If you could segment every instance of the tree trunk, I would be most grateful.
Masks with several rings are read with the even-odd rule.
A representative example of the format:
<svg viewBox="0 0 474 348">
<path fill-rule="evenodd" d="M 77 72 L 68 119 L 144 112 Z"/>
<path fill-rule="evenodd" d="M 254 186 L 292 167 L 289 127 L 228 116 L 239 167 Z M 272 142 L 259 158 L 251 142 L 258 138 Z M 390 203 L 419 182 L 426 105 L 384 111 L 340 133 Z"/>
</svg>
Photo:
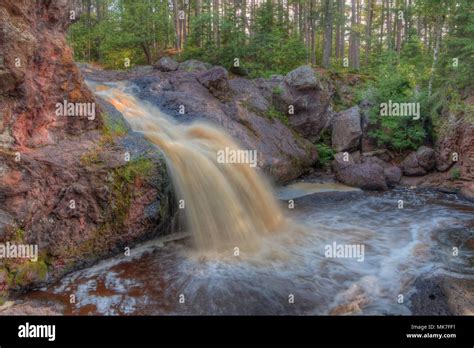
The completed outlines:
<svg viewBox="0 0 474 348">
<path fill-rule="evenodd" d="M 220 47 L 220 39 L 219 20 L 219 0 L 213 0 L 213 20 L 214 40 L 217 47 Z"/>
<path fill-rule="evenodd" d="M 383 48 L 383 43 L 384 29 L 385 11 L 385 2 L 386 1 L 382 0 L 381 19 L 380 31 L 379 46 L 379 53 L 381 53 Z"/>
<path fill-rule="evenodd" d="M 152 59 L 148 43 L 146 41 L 142 43 L 142 47 L 144 52 L 147 64 L 148 65 L 152 65 Z"/>
<path fill-rule="evenodd" d="M 387 10 L 387 46 L 389 50 L 392 49 L 392 45 L 391 32 L 392 31 L 391 24 L 391 16 L 392 18 L 391 9 L 391 0 L 387 0 L 386 6 Z"/>
<path fill-rule="evenodd" d="M 366 42 L 365 59 L 365 63 L 367 66 L 369 60 L 369 56 L 371 47 L 372 33 L 372 17 L 373 13 L 372 4 L 372 0 L 367 0 L 367 16 L 366 37 Z"/>
<path fill-rule="evenodd" d="M 428 89 L 428 96 L 431 96 L 432 92 L 432 88 L 435 71 L 435 68 L 438 60 L 439 50 L 441 39 L 441 35 L 444 18 L 442 18 L 438 17 L 435 24 L 435 42 L 434 47 L 433 60 L 431 69 L 429 82 Z"/>
<path fill-rule="evenodd" d="M 356 70 L 359 69 L 359 35 L 357 31 L 357 26 L 358 22 L 357 21 L 356 0 L 351 0 L 351 27 L 350 50 L 350 67 Z"/>
<path fill-rule="evenodd" d="M 323 66 L 327 69 L 329 66 L 332 48 L 332 41 L 333 19 L 333 0 L 326 0 L 325 5 L 325 17 L 326 21 L 324 39 L 323 62 Z"/>
<path fill-rule="evenodd" d="M 310 38 L 311 54 L 311 63 L 314 67 L 316 64 L 316 56 L 315 35 L 315 21 L 314 17 L 315 7 L 315 0 L 311 0 L 311 3 L 309 17 L 309 26 L 310 24 L 309 31 Z"/>
<path fill-rule="evenodd" d="M 402 36 L 403 22 L 400 18 L 400 4 L 399 0 L 397 2 L 396 25 L 397 29 L 396 30 L 396 50 L 399 55 L 401 48 Z"/>
</svg>

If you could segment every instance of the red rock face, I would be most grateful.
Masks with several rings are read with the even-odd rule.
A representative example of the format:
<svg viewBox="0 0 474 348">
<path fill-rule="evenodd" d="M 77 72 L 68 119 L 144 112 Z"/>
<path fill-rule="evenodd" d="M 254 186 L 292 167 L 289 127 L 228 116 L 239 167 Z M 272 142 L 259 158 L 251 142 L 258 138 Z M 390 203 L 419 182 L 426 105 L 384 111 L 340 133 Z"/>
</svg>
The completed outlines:
<svg viewBox="0 0 474 348">
<path fill-rule="evenodd" d="M 457 164 L 461 167 L 460 179 L 468 181 L 474 181 L 474 126 L 468 122 L 458 122 L 458 124 L 444 137 L 439 140 L 437 144 L 438 156 L 438 167 L 442 167 L 441 169 L 447 170 L 453 163 L 452 158 L 454 152 L 458 153 L 458 160 Z"/>
<path fill-rule="evenodd" d="M 43 1 L 17 0 L 1 0 L 0 6 L 0 243 L 38 244 L 39 262 L 31 264 L 22 259 L 0 259 L 0 289 L 14 289 L 53 280 L 65 271 L 117 251 L 162 231 L 155 226 L 165 226 L 165 216 L 169 216 L 169 194 L 164 191 L 168 185 L 165 166 L 159 158 L 149 159 L 144 162 L 136 161 L 125 162 L 124 155 L 127 150 L 117 143 L 130 135 L 112 135 L 104 133 L 102 116 L 97 106 L 94 120 L 84 116 L 58 116 L 56 103 L 96 103 L 94 97 L 85 84 L 81 74 L 74 64 L 72 52 L 65 40 L 66 29 L 80 14 L 80 1 L 60 0 Z M 0 290 L 0 298 L 6 294 Z M 70 207 L 73 200 L 75 208 Z"/>
<path fill-rule="evenodd" d="M 54 143 L 68 135 L 76 135 L 101 126 L 100 116 L 91 121 L 85 117 L 57 117 L 55 103 L 61 103 L 65 100 L 72 103 L 94 103 L 94 97 L 86 87 L 82 77 L 74 63 L 71 49 L 66 45 L 65 32 L 68 26 L 80 16 L 80 1 L 44 1 L 34 5 L 29 1 L 5 0 L 0 6 L 0 43 L 3 54 L 0 74 L 3 78 L 0 87 L 2 116 L 3 146 L 22 150 Z"/>
</svg>

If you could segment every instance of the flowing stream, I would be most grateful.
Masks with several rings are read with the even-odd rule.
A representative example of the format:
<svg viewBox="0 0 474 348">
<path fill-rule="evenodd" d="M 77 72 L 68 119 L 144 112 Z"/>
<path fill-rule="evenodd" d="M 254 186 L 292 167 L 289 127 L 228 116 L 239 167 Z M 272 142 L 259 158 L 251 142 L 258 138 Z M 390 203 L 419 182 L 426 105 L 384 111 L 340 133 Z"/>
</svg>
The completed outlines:
<svg viewBox="0 0 474 348">
<path fill-rule="evenodd" d="M 98 94 L 112 103 L 130 123 L 133 129 L 141 131 L 164 152 L 178 198 L 184 200 L 187 227 L 191 233 L 190 237 L 176 238 L 169 236 L 140 245 L 133 249 L 130 256 L 117 256 L 89 268 L 72 273 L 53 285 L 28 294 L 27 298 L 53 306 L 65 314 L 152 315 L 190 314 L 275 314 L 279 315 L 350 314 L 411 314 L 409 297 L 415 292 L 414 281 L 424 275 L 436 275 L 474 283 L 474 204 L 459 200 L 456 196 L 430 191 L 396 190 L 383 193 L 369 193 L 337 184 L 302 182 L 278 189 L 279 203 L 266 179 L 247 164 L 216 164 L 216 151 L 224 147 L 238 148 L 234 141 L 213 126 L 204 124 L 179 125 L 158 110 L 134 98 L 122 84 L 96 88 Z M 327 257 L 327 247 L 335 245 L 363 246 L 363 254 L 358 257 Z M 288 199 L 295 199 L 295 209 L 286 209 Z M 405 202 L 402 210 L 398 208 L 398 200 Z M 75 295 L 75 304 L 69 301 L 71 293 Z M 406 301 L 399 303 L 399 295 L 403 295 Z"/>
</svg>

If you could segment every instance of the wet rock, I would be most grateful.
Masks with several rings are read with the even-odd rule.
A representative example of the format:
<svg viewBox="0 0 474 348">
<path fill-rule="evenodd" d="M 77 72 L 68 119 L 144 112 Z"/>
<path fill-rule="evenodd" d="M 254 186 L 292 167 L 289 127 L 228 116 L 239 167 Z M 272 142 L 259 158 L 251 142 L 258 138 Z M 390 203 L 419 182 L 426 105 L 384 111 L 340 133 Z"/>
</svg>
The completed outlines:
<svg viewBox="0 0 474 348">
<path fill-rule="evenodd" d="M 358 148 L 360 143 L 360 139 L 362 134 L 360 112 L 359 108 L 356 106 L 339 113 L 332 119 L 332 146 L 337 152 L 343 151 L 354 150 Z"/>
<path fill-rule="evenodd" d="M 474 183 L 472 182 L 468 183 L 465 183 L 463 187 L 461 189 L 459 193 L 461 196 L 469 201 L 474 202 Z"/>
<path fill-rule="evenodd" d="M 342 170 L 336 172 L 336 178 L 340 181 L 350 186 L 358 187 L 362 189 L 369 190 L 387 190 L 387 185 L 385 179 L 383 168 L 376 164 L 361 163 L 363 164 L 355 164 L 349 167 Z"/>
<path fill-rule="evenodd" d="M 57 0 L 39 2 L 34 6 L 27 2 L 5 0 L 0 3 L 0 34 L 5 54 L 1 69 L 15 75 L 15 89 L 8 90 L 9 98 L 0 98 L 0 143 L 3 148 L 0 152 L 0 243 L 11 240 L 12 236 L 38 245 L 39 255 L 48 255 L 48 264 L 42 260 L 35 263 L 39 268 L 26 268 L 28 264 L 9 264 L 8 270 L 12 288 L 23 288 L 37 285 L 45 280 L 43 276 L 47 274 L 47 281 L 53 281 L 72 268 L 78 267 L 123 250 L 122 245 L 131 245 L 166 231 L 167 218 L 172 214 L 170 185 L 163 158 L 142 136 L 141 141 L 149 147 L 134 147 L 138 140 L 126 141 L 134 136 L 123 120 L 108 120 L 108 128 L 103 128 L 103 107 L 113 119 L 116 111 L 112 106 L 100 105 L 101 101 L 94 98 L 73 60 L 72 50 L 67 46 L 65 36 L 70 21 L 69 11 L 74 10 L 78 20 L 82 2 Z M 56 103 L 65 101 L 73 103 L 92 103 L 96 111 L 94 120 L 79 116 L 56 116 Z M 151 217 L 145 213 L 146 207 L 159 203 L 159 215 Z M 151 67 L 126 72 L 131 75 L 152 73 Z M 15 57 L 20 58 L 20 67 L 15 67 Z M 0 260 L 0 270 L 5 270 L 4 260 Z M 131 155 L 130 161 L 124 160 L 127 152 Z M 103 74 L 117 78 L 115 73 Z M 15 159 L 18 151 L 20 159 Z"/>
<path fill-rule="evenodd" d="M 10 301 L 7 305 L 0 309 L 0 316 L 16 316 L 14 315 L 23 316 L 43 316 L 62 315 L 63 313 L 58 309 L 32 302 L 18 303 L 14 303 Z"/>
<path fill-rule="evenodd" d="M 179 65 L 175 60 L 169 57 L 163 57 L 158 60 L 158 61 L 154 66 L 153 68 L 162 71 L 167 72 L 174 71 L 178 69 Z"/>
<path fill-rule="evenodd" d="M 394 186 L 400 183 L 400 182 L 402 175 L 402 171 L 399 167 L 395 166 L 391 166 L 389 167 L 384 169 L 384 174 L 386 181 L 389 186 Z"/>
<path fill-rule="evenodd" d="M 197 60 L 188 60 L 184 62 L 180 63 L 178 69 L 183 71 L 190 72 L 203 72 L 211 68 L 211 65 Z"/>
<path fill-rule="evenodd" d="M 415 281 L 414 285 L 417 291 L 410 297 L 412 315 L 453 315 L 448 304 L 448 299 L 445 292 L 442 287 L 441 280 L 435 277 L 431 278 L 419 278 Z"/>
<path fill-rule="evenodd" d="M 198 74 L 179 70 L 166 76 L 173 88 L 172 92 L 161 89 L 150 89 L 154 81 L 144 76 L 133 80 L 140 86 L 139 97 L 157 106 L 180 122 L 191 122 L 198 119 L 205 120 L 218 125 L 239 142 L 244 149 L 253 149 L 257 150 L 260 167 L 277 182 L 286 182 L 300 176 L 314 164 L 317 158 L 317 152 L 314 145 L 294 132 L 285 124 L 283 119 L 271 118 L 266 113 L 272 101 L 265 98 L 261 88 L 252 80 L 237 78 L 230 80 L 227 87 L 224 70 L 217 68 Z M 185 115 L 177 112 L 182 104 L 185 108 Z M 214 95 L 223 96 L 222 91 L 226 91 L 225 100 Z M 153 78 L 158 79 L 159 75 Z"/>
<path fill-rule="evenodd" d="M 416 152 L 411 153 L 402 161 L 401 166 L 404 175 L 411 176 L 420 176 L 425 175 L 434 169 L 436 164 L 436 156 L 434 150 L 430 148 L 425 146 L 421 146 Z"/>
<path fill-rule="evenodd" d="M 205 72 L 198 76 L 198 81 L 209 90 L 212 95 L 221 100 L 225 100 L 228 96 L 229 90 L 228 74 L 226 69 L 222 67 L 214 67 L 209 70 Z"/>
<path fill-rule="evenodd" d="M 333 168 L 336 178 L 341 182 L 347 185 L 367 190 L 387 190 L 387 184 L 385 179 L 384 170 L 380 165 L 373 163 L 356 163 L 352 157 L 346 153 L 337 153 L 333 162 Z"/>
</svg>

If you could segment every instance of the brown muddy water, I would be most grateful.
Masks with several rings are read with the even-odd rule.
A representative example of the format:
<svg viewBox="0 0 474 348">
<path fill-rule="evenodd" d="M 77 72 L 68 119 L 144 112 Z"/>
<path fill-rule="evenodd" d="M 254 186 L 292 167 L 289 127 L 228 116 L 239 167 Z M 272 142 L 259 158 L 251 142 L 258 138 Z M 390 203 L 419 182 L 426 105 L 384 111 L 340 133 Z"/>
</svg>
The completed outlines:
<svg viewBox="0 0 474 348">
<path fill-rule="evenodd" d="M 110 101 L 121 111 L 135 130 L 142 131 L 164 151 L 177 194 L 187 201 L 205 204 L 186 217 L 191 234 L 183 238 L 165 237 L 135 247 L 128 256 L 122 255 L 103 261 L 92 267 L 69 274 L 55 284 L 27 294 L 22 297 L 52 308 L 64 314 L 83 315 L 252 315 L 378 314 L 411 315 L 409 297 L 415 292 L 414 281 L 425 275 L 441 275 L 474 283 L 474 204 L 459 200 L 456 196 L 426 191 L 398 190 L 382 193 L 368 193 L 334 183 L 319 184 L 300 182 L 278 189 L 279 203 L 273 196 L 272 190 L 265 178 L 241 165 L 228 168 L 218 167 L 210 160 L 219 146 L 233 146 L 233 142 L 222 133 L 205 125 L 177 126 L 164 115 L 143 105 L 116 86 L 96 88 L 96 92 Z M 347 248 L 345 254 L 328 253 L 337 247 Z M 294 200 L 294 209 L 288 209 L 287 200 Z M 403 200 L 403 209 L 398 208 L 399 200 Z M 474 314 L 472 309 L 466 308 L 466 314 Z M 265 199 L 251 199 L 256 195 Z M 400 294 L 405 300 L 400 303 Z"/>
<path fill-rule="evenodd" d="M 267 237 L 260 253 L 247 255 L 244 250 L 236 257 L 231 249 L 219 258 L 197 255 L 192 252 L 192 245 L 187 238 L 168 242 L 152 241 L 132 249 L 130 257 L 122 256 L 103 261 L 93 267 L 70 274 L 54 285 L 26 295 L 26 298 L 60 310 L 65 314 L 134 315 L 192 315 L 259 314 L 282 315 L 349 314 L 376 314 L 411 315 L 409 299 L 414 290 L 413 283 L 418 277 L 428 274 L 438 274 L 474 282 L 474 205 L 458 200 L 455 196 L 431 192 L 406 191 L 364 194 L 345 200 L 319 202 L 318 194 L 307 196 L 305 201 L 296 201 L 296 207 L 288 216 L 301 227 Z M 343 244 L 360 244 L 365 246 L 364 260 L 360 262 L 355 258 L 325 258 L 325 246 L 334 243 Z M 398 209 L 397 201 L 404 199 L 404 209 Z M 69 301 L 71 293 L 75 295 L 76 302 L 72 305 Z M 404 294 L 404 304 L 398 303 L 399 294 Z M 459 254 L 453 257 L 453 247 L 459 248 Z M 289 301 L 293 294 L 294 304 Z"/>
</svg>

